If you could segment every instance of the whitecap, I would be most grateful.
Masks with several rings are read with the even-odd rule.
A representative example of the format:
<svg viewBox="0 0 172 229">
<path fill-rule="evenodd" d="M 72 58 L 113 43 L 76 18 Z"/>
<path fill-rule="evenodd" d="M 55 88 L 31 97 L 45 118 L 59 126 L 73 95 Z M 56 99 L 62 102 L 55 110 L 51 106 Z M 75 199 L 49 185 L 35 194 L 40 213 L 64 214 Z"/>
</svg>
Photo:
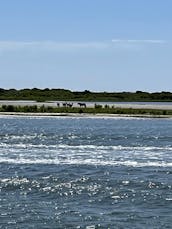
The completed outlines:
<svg viewBox="0 0 172 229">
<path fill-rule="evenodd" d="M 105 161 L 93 159 L 69 159 L 62 160 L 56 159 L 42 159 L 36 158 L 30 159 L 22 158 L 16 159 L 18 160 L 11 158 L 0 158 L 0 163 L 17 164 L 52 164 L 57 165 L 61 164 L 72 165 L 92 165 L 99 166 L 97 165 L 104 166 L 118 166 L 137 167 L 172 167 L 172 162 L 157 161 L 151 162 L 141 162 L 128 160 L 126 161 L 111 161 L 113 160 Z"/>
</svg>

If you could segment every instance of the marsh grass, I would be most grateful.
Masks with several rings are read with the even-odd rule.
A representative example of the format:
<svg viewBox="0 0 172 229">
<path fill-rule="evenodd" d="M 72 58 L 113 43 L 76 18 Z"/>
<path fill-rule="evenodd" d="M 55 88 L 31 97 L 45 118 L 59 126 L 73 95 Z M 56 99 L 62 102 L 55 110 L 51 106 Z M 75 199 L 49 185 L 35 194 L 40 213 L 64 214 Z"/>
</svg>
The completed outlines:
<svg viewBox="0 0 172 229">
<path fill-rule="evenodd" d="M 149 109 L 142 109 L 124 108 L 118 108 L 106 106 L 96 106 L 93 108 L 87 107 L 89 108 L 69 107 L 61 107 L 41 106 L 35 106 L 37 105 L 31 106 L 18 106 L 8 105 L 4 105 L 0 107 L 0 112 L 15 112 L 34 113 L 75 113 L 82 114 L 80 113 L 93 114 L 120 114 L 139 115 L 172 115 L 172 110 Z"/>
</svg>

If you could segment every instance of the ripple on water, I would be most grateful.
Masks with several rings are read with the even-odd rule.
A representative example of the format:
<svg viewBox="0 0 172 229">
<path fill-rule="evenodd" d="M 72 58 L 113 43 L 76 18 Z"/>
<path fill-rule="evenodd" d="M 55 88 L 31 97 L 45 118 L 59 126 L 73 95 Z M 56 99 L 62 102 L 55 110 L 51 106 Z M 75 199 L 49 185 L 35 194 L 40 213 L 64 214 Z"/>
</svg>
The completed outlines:
<svg viewBox="0 0 172 229">
<path fill-rule="evenodd" d="M 172 164 L 171 155 L 172 151 L 171 140 L 172 126 L 169 120 L 155 120 L 118 119 L 50 118 L 1 118 L 0 141 L 0 200 L 1 228 L 81 228 L 170 228 L 172 223 L 171 217 L 172 199 L 172 174 L 171 170 Z"/>
</svg>

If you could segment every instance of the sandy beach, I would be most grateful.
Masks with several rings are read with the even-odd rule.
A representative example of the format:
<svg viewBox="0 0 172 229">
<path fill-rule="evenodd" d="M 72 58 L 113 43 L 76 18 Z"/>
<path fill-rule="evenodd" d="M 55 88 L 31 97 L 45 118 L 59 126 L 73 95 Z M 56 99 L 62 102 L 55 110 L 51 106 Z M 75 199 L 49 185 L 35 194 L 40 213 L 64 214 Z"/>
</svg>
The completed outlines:
<svg viewBox="0 0 172 229">
<path fill-rule="evenodd" d="M 168 110 L 172 110 L 172 103 L 147 103 L 149 102 L 141 103 L 137 102 L 133 103 L 127 102 L 128 103 L 124 103 L 100 102 L 82 102 L 85 103 L 87 107 L 93 108 L 96 105 L 94 104 L 99 104 L 103 106 L 107 104 L 108 105 L 111 107 L 113 106 L 115 108 L 124 108 L 141 109 L 151 109 Z M 6 100 L 1 100 L 0 102 L 0 106 L 4 105 L 23 106 L 31 106 L 35 105 L 39 107 L 44 105 L 46 107 L 48 106 L 53 107 L 57 107 L 57 103 L 59 103 L 60 107 L 63 107 L 63 103 L 73 103 L 73 107 L 79 107 L 78 102 L 81 102 L 79 101 L 52 101 L 42 102 L 30 101 Z"/>
<path fill-rule="evenodd" d="M 23 116 L 26 117 L 61 117 L 86 118 L 166 118 L 171 119 L 172 117 L 172 115 L 160 115 L 142 114 L 108 114 L 104 113 L 98 114 L 81 113 L 83 114 L 75 113 L 38 113 L 34 113 L 26 112 L 28 113 L 22 112 L 0 112 L 0 116 L 2 117 L 5 116 L 14 117 L 12 116 L 19 117 Z"/>
<path fill-rule="evenodd" d="M 28 116 L 34 117 L 32 116 L 43 117 L 51 117 L 49 116 L 58 117 L 82 117 L 99 118 L 97 117 L 104 118 L 102 117 L 109 118 L 115 118 L 119 117 L 136 118 L 172 118 L 172 115 L 164 115 L 144 114 L 113 114 L 99 113 L 95 114 L 83 113 L 82 114 L 76 113 L 55 113 L 51 112 L 51 113 L 46 112 L 42 113 L 38 112 L 8 112 L 0 112 L 0 115 L 19 116 Z M 98 102 L 97 103 L 93 102 L 83 102 L 85 103 L 87 107 L 92 108 L 97 104 L 104 106 L 107 104 L 109 107 L 120 108 L 144 109 L 148 109 L 167 110 L 172 110 L 172 103 L 167 104 L 167 103 L 161 104 L 163 103 L 126 103 Z M 19 101 L 15 100 L 11 101 L 7 100 L 1 100 L 0 102 L 0 106 L 6 105 L 21 106 L 31 106 L 35 105 L 39 107 L 43 106 L 47 107 L 49 106 L 54 108 L 57 107 L 57 103 L 62 107 L 63 107 L 63 103 L 72 103 L 74 108 L 75 107 L 80 107 L 77 101 L 63 102 L 65 101 L 50 101 L 46 102 L 26 101 Z"/>
</svg>

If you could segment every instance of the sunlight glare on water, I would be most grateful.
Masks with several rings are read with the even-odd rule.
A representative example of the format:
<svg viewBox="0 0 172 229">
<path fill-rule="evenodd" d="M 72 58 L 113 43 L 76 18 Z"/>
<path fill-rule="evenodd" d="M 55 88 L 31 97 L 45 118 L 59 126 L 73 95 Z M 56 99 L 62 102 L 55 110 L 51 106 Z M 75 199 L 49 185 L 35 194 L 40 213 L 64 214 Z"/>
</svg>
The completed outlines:
<svg viewBox="0 0 172 229">
<path fill-rule="evenodd" d="M 0 132 L 0 216 L 0 228 L 119 228 L 170 228 L 171 223 L 172 195 L 172 175 L 171 171 L 172 163 L 172 125 L 170 119 L 140 119 L 118 118 L 55 118 L 17 117 L 0 117 Z"/>
</svg>

